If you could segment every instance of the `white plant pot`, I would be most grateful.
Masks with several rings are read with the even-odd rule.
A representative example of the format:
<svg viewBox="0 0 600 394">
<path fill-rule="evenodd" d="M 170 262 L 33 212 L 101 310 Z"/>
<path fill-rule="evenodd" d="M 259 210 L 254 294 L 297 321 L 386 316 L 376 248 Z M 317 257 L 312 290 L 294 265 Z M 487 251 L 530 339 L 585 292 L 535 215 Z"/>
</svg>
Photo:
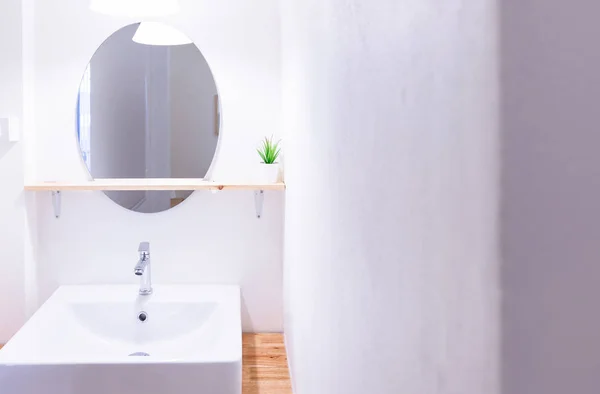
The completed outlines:
<svg viewBox="0 0 600 394">
<path fill-rule="evenodd" d="M 262 172 L 261 181 L 267 184 L 279 182 L 280 175 L 280 168 L 279 163 L 267 164 L 261 163 L 261 170 Z"/>
</svg>

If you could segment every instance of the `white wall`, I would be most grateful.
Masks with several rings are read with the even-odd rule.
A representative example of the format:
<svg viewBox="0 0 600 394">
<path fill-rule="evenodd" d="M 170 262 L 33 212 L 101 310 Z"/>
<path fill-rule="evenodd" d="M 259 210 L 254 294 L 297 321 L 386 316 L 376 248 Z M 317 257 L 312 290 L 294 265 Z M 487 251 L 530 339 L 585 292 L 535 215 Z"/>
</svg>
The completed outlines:
<svg viewBox="0 0 600 394">
<path fill-rule="evenodd" d="M 40 194 L 34 213 L 39 221 L 37 249 L 35 253 L 9 247 L 9 266 L 3 269 L 18 277 L 22 269 L 19 257 L 22 252 L 37 257 L 26 269 L 37 272 L 37 276 L 26 277 L 31 295 L 39 289 L 39 298 L 34 297 L 29 306 L 33 308 L 46 298 L 58 285 L 82 283 L 137 283 L 130 271 L 136 259 L 138 241 L 151 241 L 154 257 L 154 278 L 157 283 L 190 282 L 237 283 L 242 286 L 244 329 L 252 331 L 281 331 L 283 194 L 275 192 L 266 194 L 263 219 L 256 219 L 252 192 L 195 193 L 184 203 L 172 210 L 160 214 L 144 215 L 127 211 L 113 203 L 101 193 L 64 193 L 61 219 L 54 219 L 49 193 Z M 240 179 L 251 176 L 259 166 L 254 148 L 264 135 L 277 134 L 280 128 L 280 42 L 278 1 L 262 0 L 248 4 L 241 0 L 221 2 L 181 0 L 182 13 L 167 21 L 185 32 L 197 43 L 213 68 L 222 98 L 224 121 L 219 159 L 214 172 L 215 179 Z M 87 173 L 80 160 L 74 129 L 74 109 L 78 85 L 85 68 L 98 46 L 117 29 L 135 21 L 96 15 L 87 10 L 87 2 L 72 0 L 57 3 L 35 0 L 35 20 L 24 20 L 26 25 L 35 26 L 35 48 L 29 40 L 22 50 L 35 54 L 23 68 L 33 67 L 33 81 L 28 82 L 25 100 L 35 100 L 35 133 L 29 136 L 26 177 L 39 180 L 87 180 Z M 21 192 L 22 178 L 18 164 L 21 159 L 17 149 L 0 158 L 0 170 L 11 172 L 12 194 L 7 194 L 6 212 L 14 216 L 14 196 Z M 19 327 L 21 309 L 14 306 L 22 297 L 22 286 L 3 287 L 4 296 L 14 301 L 2 314 L 14 318 L 2 333 L 1 342 Z M 12 34 L 1 35 L 0 44 L 18 55 L 18 14 L 10 8 L 14 3 L 2 2 L 0 14 L 8 19 Z M 18 83 L 20 66 L 2 70 L 0 77 L 10 83 L 16 97 L 21 93 Z M 18 226 L 20 217 L 10 216 L 10 231 L 19 236 Z M 240 59 L 244 59 L 244 67 L 240 69 Z"/>
<path fill-rule="evenodd" d="M 370 0 L 341 1 L 337 0 L 283 1 L 283 72 L 286 143 L 285 329 L 296 394 L 421 393 L 498 394 L 497 198 L 498 164 L 496 17 L 496 1 Z"/>
<path fill-rule="evenodd" d="M 26 219 L 24 207 L 23 184 L 23 146 L 8 141 L 7 124 L 2 122 L 3 131 L 0 137 L 0 179 L 2 183 L 0 194 L 0 342 L 14 333 L 24 321 L 25 316 L 24 247 L 26 235 Z M 0 9 L 0 37 L 10 37 L 10 40 L 0 39 L 0 52 L 2 60 L 0 67 L 0 117 L 11 116 L 22 118 L 23 99 L 22 90 L 22 80 L 21 23 L 21 2 L 17 0 L 7 0 L 2 2 Z"/>
<path fill-rule="evenodd" d="M 600 54 L 598 18 L 600 3 L 592 1 L 531 0 L 526 2 L 501 1 L 503 121 L 502 234 L 502 283 L 503 287 L 502 344 L 503 389 L 506 394 L 538 393 L 551 394 L 594 394 L 600 391 L 600 319 L 597 306 L 600 295 L 600 177 L 600 138 L 598 113 Z"/>
</svg>

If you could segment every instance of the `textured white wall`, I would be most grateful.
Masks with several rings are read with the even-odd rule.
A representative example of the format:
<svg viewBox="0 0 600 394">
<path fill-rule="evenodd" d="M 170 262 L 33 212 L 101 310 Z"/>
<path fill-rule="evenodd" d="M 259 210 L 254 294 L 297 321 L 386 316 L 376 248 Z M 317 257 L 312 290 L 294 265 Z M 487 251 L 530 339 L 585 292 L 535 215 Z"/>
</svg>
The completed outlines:
<svg viewBox="0 0 600 394">
<path fill-rule="evenodd" d="M 598 44 L 600 3 L 596 1 L 529 0 L 525 1 L 501 1 L 503 111 L 502 170 L 502 283 L 503 287 L 502 344 L 503 389 L 506 394 L 538 393 L 551 394 L 595 394 L 600 392 L 600 317 L 597 306 L 600 295 L 600 140 L 598 98 L 600 94 L 600 48 Z"/>
<path fill-rule="evenodd" d="M 432 393 L 461 394 L 498 393 L 497 197 L 498 167 L 496 1 L 369 0 L 284 0 L 282 9 L 284 110 L 286 145 L 285 303 L 285 329 L 296 394 Z"/>
<path fill-rule="evenodd" d="M 32 310 L 60 284 L 95 283 L 136 283 L 131 271 L 136 259 L 137 242 L 144 240 L 151 241 L 154 257 L 154 278 L 157 283 L 193 282 L 236 283 L 242 285 L 244 329 L 252 331 L 281 331 L 282 283 L 283 194 L 275 192 L 266 194 L 263 219 L 255 219 L 253 192 L 196 193 L 175 209 L 155 215 L 144 215 L 126 211 L 101 193 L 64 193 L 61 219 L 54 219 L 49 193 L 40 194 L 27 214 L 39 219 L 36 250 L 23 250 L 23 246 L 9 247 L 7 266 L 18 278 L 23 268 L 27 273 L 25 279 L 29 299 L 28 310 Z M 251 6 L 242 0 L 221 2 L 181 0 L 182 14 L 166 20 L 188 34 L 199 46 L 213 68 L 223 101 L 224 125 L 219 159 L 213 176 L 221 179 L 250 177 L 259 166 L 254 148 L 263 135 L 278 134 L 280 127 L 280 40 L 278 2 L 274 0 L 254 1 Z M 35 103 L 27 108 L 37 128 L 22 147 L 26 152 L 26 177 L 39 180 L 83 180 L 88 176 L 80 161 L 74 127 L 74 111 L 78 85 L 86 65 L 99 45 L 116 29 L 136 21 L 93 14 L 87 8 L 88 3 L 75 0 L 53 3 L 37 0 L 23 2 L 35 6 L 35 15 L 28 13 L 23 22 L 34 34 L 26 40 L 23 49 L 28 55 L 23 68 L 34 77 L 25 84 L 26 101 Z M 14 196 L 21 192 L 23 175 L 18 149 L 0 158 L 0 169 L 11 173 L 12 191 L 2 195 L 9 200 L 4 206 L 12 224 L 8 228 L 12 237 L 26 236 L 17 227 L 25 214 L 14 211 Z M 0 44 L 19 56 L 19 44 L 15 39 L 20 32 L 19 15 L 9 7 L 19 7 L 11 1 L 0 4 L 0 14 L 8 19 L 11 34 L 2 34 Z M 12 86 L 14 97 L 19 97 L 20 63 L 11 68 L 2 68 L 1 78 Z M 23 290 L 17 279 L 2 290 L 11 301 L 11 317 L 23 310 L 15 307 Z M 0 341 L 4 341 L 23 322 L 15 317 L 3 332 Z M 22 253 L 28 257 L 24 268 L 19 260 Z M 13 100 L 13 94 L 6 98 L 3 83 L 2 100 Z"/>
<path fill-rule="evenodd" d="M 24 254 L 26 223 L 23 192 L 23 146 L 8 141 L 7 124 L 3 122 L 0 127 L 4 127 L 0 140 L 0 180 L 3 184 L 0 188 L 0 342 L 9 337 L 18 329 L 25 319 Z M 0 7 L 0 57 L 3 59 L 0 68 L 0 117 L 11 116 L 22 118 L 23 98 L 22 91 L 21 19 L 21 2 L 17 0 L 5 0 Z M 10 37 L 9 41 L 1 37 Z"/>
</svg>

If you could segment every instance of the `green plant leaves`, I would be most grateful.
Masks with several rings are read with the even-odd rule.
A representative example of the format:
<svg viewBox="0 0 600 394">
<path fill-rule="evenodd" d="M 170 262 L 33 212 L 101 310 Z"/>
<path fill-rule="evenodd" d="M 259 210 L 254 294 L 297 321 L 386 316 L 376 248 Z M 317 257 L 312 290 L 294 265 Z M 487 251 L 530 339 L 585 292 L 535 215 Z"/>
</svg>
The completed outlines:
<svg viewBox="0 0 600 394">
<path fill-rule="evenodd" d="M 260 149 L 256 149 L 259 155 L 265 164 L 271 164 L 275 163 L 281 151 L 280 145 L 280 141 L 273 142 L 273 137 L 269 138 L 265 137 L 266 138 L 262 141 L 262 145 Z"/>
</svg>

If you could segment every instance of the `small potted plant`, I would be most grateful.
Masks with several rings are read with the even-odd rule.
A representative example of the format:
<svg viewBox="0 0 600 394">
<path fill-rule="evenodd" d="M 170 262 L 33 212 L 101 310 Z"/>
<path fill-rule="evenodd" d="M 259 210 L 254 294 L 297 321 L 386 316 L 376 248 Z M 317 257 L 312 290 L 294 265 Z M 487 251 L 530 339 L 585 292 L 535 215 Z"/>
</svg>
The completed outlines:
<svg viewBox="0 0 600 394">
<path fill-rule="evenodd" d="M 262 165 L 263 181 L 267 183 L 274 183 L 279 181 L 279 164 L 277 161 L 281 150 L 280 145 L 280 141 L 273 142 L 273 137 L 269 138 L 265 137 L 260 148 L 256 150 L 262 160 Z"/>
</svg>

